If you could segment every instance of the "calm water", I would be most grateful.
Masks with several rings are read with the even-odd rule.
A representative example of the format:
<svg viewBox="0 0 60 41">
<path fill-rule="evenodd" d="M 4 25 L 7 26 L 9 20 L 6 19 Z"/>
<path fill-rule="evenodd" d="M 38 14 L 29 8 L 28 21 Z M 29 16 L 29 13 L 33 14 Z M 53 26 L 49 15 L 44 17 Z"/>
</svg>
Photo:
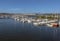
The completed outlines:
<svg viewBox="0 0 60 41">
<path fill-rule="evenodd" d="M 44 26 L 35 26 L 31 24 L 25 23 L 21 23 L 17 21 L 10 19 L 0 19 L 0 40 L 4 40 L 2 39 L 7 40 L 13 40 L 17 41 L 20 40 L 33 41 L 60 41 L 60 28 L 52 28 Z"/>
</svg>

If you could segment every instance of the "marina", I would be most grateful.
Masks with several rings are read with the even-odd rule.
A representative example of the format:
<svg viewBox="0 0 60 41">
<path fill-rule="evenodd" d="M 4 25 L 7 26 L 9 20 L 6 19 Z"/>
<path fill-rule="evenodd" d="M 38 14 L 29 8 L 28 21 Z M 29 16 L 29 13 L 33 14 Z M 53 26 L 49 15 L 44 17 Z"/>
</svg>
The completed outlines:
<svg viewBox="0 0 60 41">
<path fill-rule="evenodd" d="M 45 25 L 51 27 L 59 27 L 60 24 L 58 20 L 57 19 L 53 20 L 43 19 L 38 20 L 40 19 L 35 20 L 37 19 L 31 19 L 25 18 L 17 19 L 19 18 L 14 18 L 14 20 L 16 20 L 20 22 L 24 23 L 28 22 L 26 23 L 32 23 L 34 25 L 38 26 L 39 25 L 43 25 L 41 26 Z M 57 21 L 58 21 L 58 22 L 57 23 Z"/>
<path fill-rule="evenodd" d="M 13 14 L 15 15 L 11 14 L 7 14 L 3 13 L 3 16 L 1 13 L 0 18 L 3 19 L 14 19 L 12 20 L 18 21 L 22 23 L 26 23 L 35 25 L 36 26 L 42 26 L 55 27 L 60 27 L 60 22 L 59 18 L 60 20 L 59 14 L 39 14 L 41 15 L 37 14 L 39 15 L 33 14 Z"/>
<path fill-rule="evenodd" d="M 1 36 L 0 38 L 5 39 L 5 40 L 12 40 L 12 39 L 17 41 L 17 40 L 20 40 L 21 41 L 22 40 L 22 41 L 25 41 L 25 40 L 27 41 L 28 40 L 28 41 L 31 40 L 32 41 L 32 40 L 34 41 L 37 40 L 37 41 L 55 41 L 55 40 L 60 41 L 60 21 L 59 21 L 59 18 L 56 19 L 55 17 L 53 18 L 52 15 L 51 16 L 50 15 L 47 15 L 48 17 L 45 16 L 45 15 L 44 16 L 39 15 L 38 17 L 37 15 L 25 15 L 23 14 L 22 16 L 21 14 L 17 15 L 14 14 L 14 15 L 1 15 L 1 19 L 0 19 L 0 36 Z M 28 17 L 28 16 L 30 16 Z M 49 16 L 50 16 L 50 17 Z"/>
<path fill-rule="evenodd" d="M 0 0 L 0 41 L 60 41 L 60 0 Z"/>
</svg>

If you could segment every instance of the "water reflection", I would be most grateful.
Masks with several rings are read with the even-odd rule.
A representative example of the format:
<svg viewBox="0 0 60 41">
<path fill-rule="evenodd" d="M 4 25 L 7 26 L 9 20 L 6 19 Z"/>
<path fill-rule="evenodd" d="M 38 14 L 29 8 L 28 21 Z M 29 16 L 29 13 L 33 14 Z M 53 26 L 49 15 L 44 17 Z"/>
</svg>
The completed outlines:
<svg viewBox="0 0 60 41">
<path fill-rule="evenodd" d="M 31 24 L 25 23 L 21 23 L 17 21 L 10 19 L 0 19 L 0 39 L 4 39 L 8 40 L 6 39 L 10 40 L 8 39 L 13 40 L 11 39 L 16 40 L 26 40 L 30 41 L 28 40 L 35 41 L 39 41 L 37 40 L 42 41 L 60 41 L 60 28 L 52 28 L 44 26 L 35 26 Z"/>
</svg>

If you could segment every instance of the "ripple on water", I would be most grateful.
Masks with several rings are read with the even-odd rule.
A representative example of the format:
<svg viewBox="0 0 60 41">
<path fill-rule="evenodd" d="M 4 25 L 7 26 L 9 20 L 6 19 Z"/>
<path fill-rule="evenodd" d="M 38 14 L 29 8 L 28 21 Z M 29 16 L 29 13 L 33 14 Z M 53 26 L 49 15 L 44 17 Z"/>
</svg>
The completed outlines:
<svg viewBox="0 0 60 41">
<path fill-rule="evenodd" d="M 43 40 L 47 41 L 51 40 L 52 41 L 56 40 L 60 40 L 60 28 L 52 28 L 44 26 L 35 26 L 31 24 L 26 23 L 22 23 L 9 19 L 3 19 L 1 20 L 0 18 L 0 38 L 3 38 L 8 39 L 6 38 L 11 39 L 17 39 L 18 41 L 18 39 L 22 40 L 20 39 L 24 40 L 22 39 L 28 40 L 26 39 L 33 40 L 39 40 L 43 41 Z"/>
</svg>

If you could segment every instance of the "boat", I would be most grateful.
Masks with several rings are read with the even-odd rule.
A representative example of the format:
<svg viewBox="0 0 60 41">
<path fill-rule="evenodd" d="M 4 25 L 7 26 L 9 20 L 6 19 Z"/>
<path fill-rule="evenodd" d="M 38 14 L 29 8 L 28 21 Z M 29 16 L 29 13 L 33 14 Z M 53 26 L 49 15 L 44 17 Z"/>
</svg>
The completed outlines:
<svg viewBox="0 0 60 41">
<path fill-rule="evenodd" d="M 38 22 L 32 22 L 34 23 L 32 24 L 37 26 L 41 24 Z"/>
<path fill-rule="evenodd" d="M 50 23 L 45 25 L 47 25 L 47 26 L 55 28 L 54 27 L 56 28 L 59 27 L 59 24 L 57 23 Z"/>
<path fill-rule="evenodd" d="M 31 20 L 27 20 L 28 23 L 31 23 Z"/>
<path fill-rule="evenodd" d="M 20 19 L 17 19 L 18 22 Z"/>
<path fill-rule="evenodd" d="M 33 23 L 34 25 L 38 25 L 38 23 Z"/>
<path fill-rule="evenodd" d="M 60 28 L 60 21 L 58 23 Z"/>
<path fill-rule="evenodd" d="M 43 20 L 38 22 L 42 25 L 43 25 L 49 22 L 47 20 Z"/>
<path fill-rule="evenodd" d="M 18 18 L 13 18 L 16 20 Z"/>
<path fill-rule="evenodd" d="M 50 24 L 45 24 L 49 27 L 53 27 L 53 25 L 49 23 Z"/>
</svg>

